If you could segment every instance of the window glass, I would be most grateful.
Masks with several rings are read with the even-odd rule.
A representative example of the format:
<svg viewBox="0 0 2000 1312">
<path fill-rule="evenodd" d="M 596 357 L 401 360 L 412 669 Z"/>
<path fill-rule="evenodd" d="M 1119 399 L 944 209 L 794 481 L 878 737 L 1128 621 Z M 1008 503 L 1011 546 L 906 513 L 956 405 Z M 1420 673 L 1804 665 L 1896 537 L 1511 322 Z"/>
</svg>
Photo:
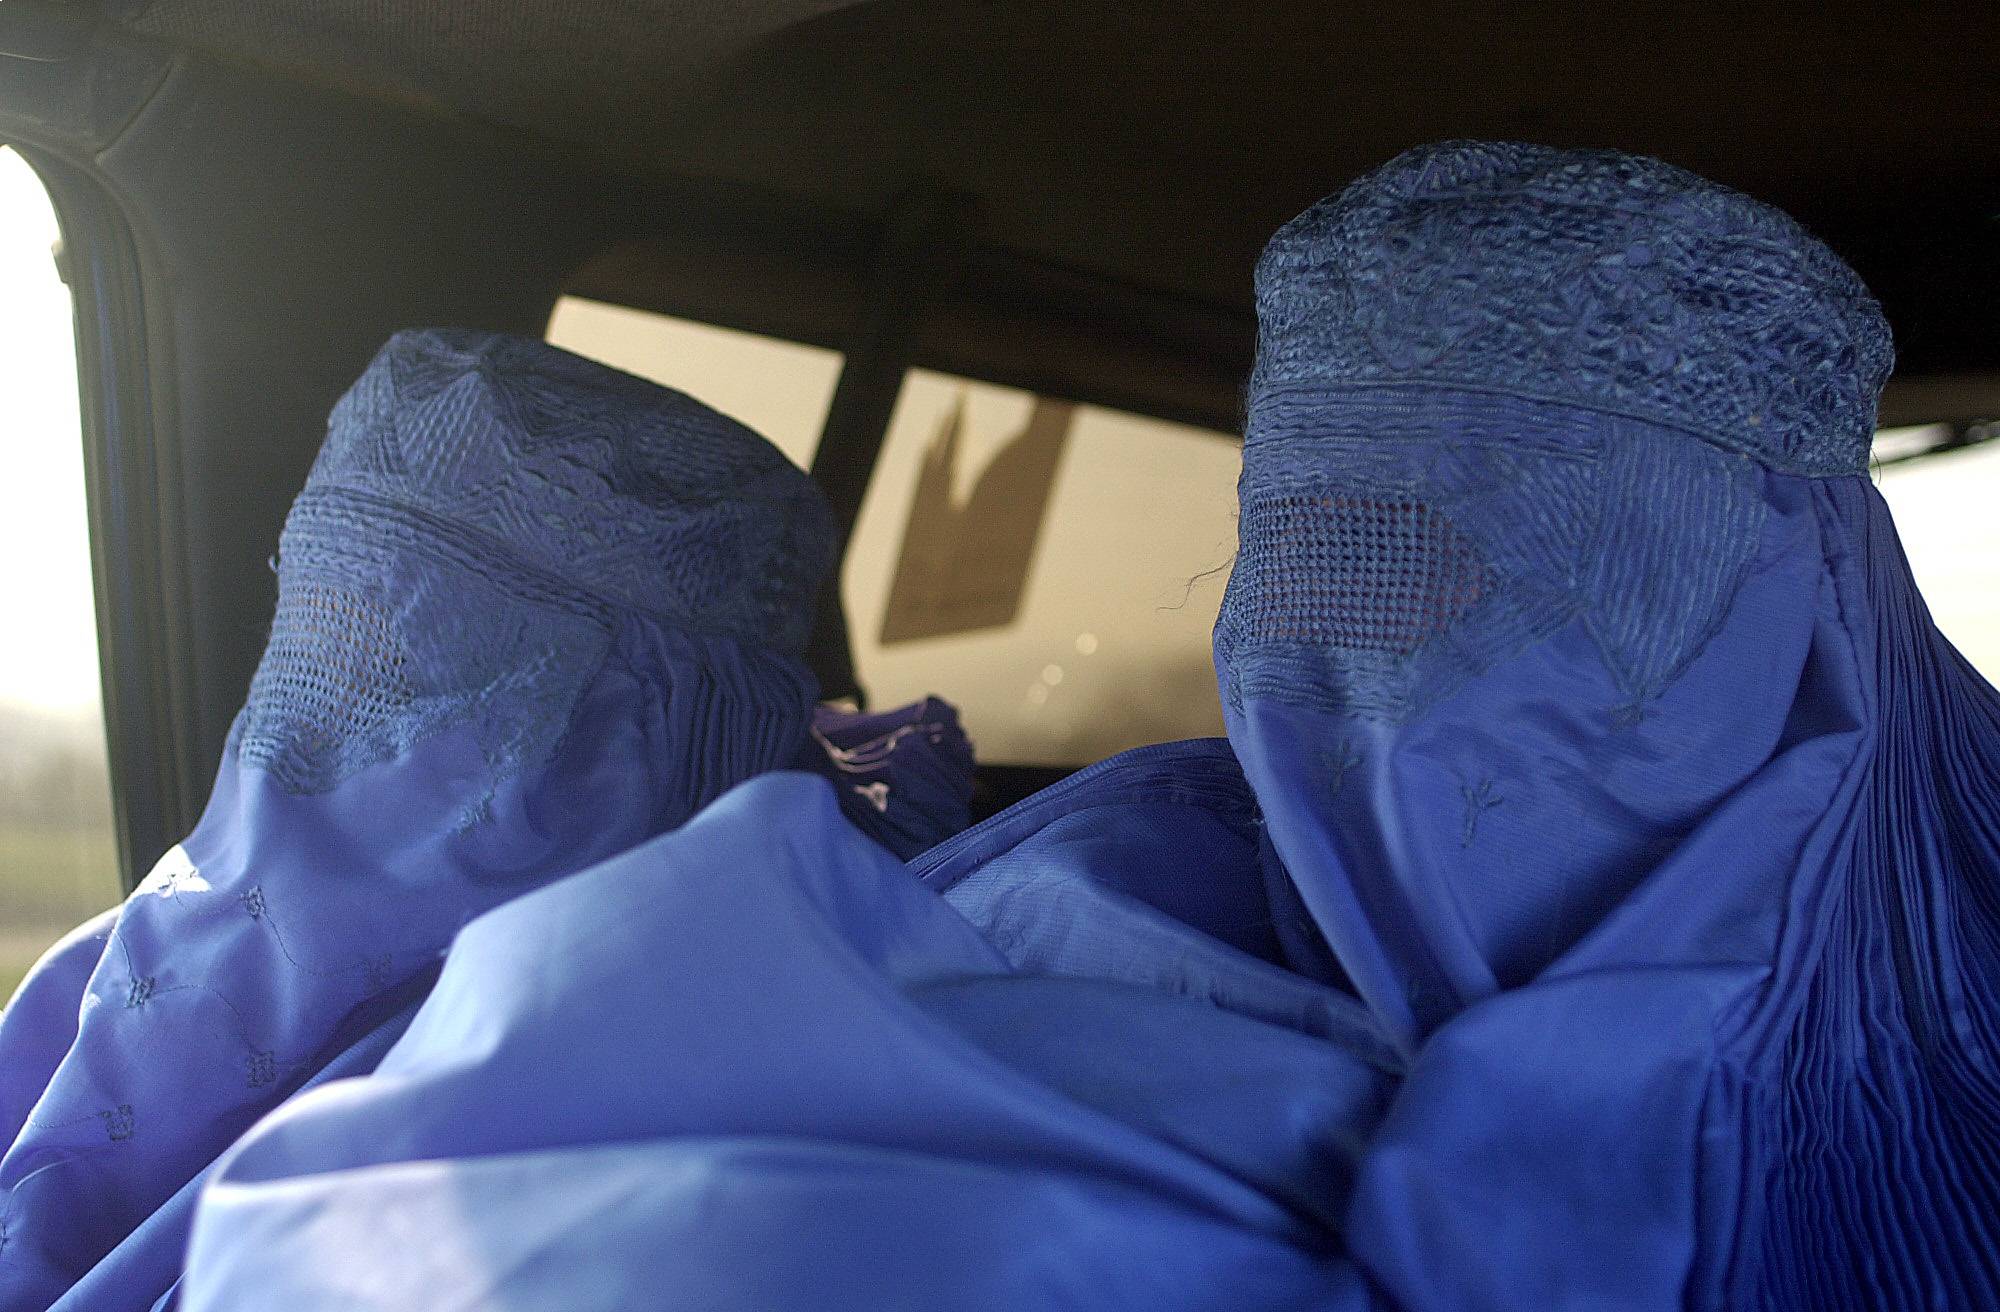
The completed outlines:
<svg viewBox="0 0 2000 1312">
<path fill-rule="evenodd" d="M 1130 746 L 1222 731 L 1208 644 L 1235 542 L 1234 491 L 1241 450 L 1230 437 L 917 369 L 906 376 L 854 536 L 843 581 L 858 676 L 877 708 L 939 694 L 958 705 L 984 761 L 1081 765 Z M 764 433 L 802 467 L 810 464 L 842 366 L 837 353 L 577 298 L 564 298 L 549 323 L 549 341 L 688 393 Z"/>
<path fill-rule="evenodd" d="M 2000 514 L 2000 439 L 1978 445 L 1881 467 L 1878 479 L 1879 490 L 1890 505 L 1910 564 L 1937 626 L 1988 680 L 2000 684 Z M 1886 429 L 1878 438 L 1876 452 L 1881 456 L 1922 435 Z"/>
<path fill-rule="evenodd" d="M 906 377 L 848 557 L 845 592 L 858 675 L 876 705 L 897 705 L 935 690 L 959 705 L 984 761 L 1081 765 L 1138 744 L 1221 733 L 1222 723 L 1210 653 L 1210 636 L 1235 548 L 1235 492 L 1241 445 L 1224 435 L 915 369 Z"/>
<path fill-rule="evenodd" d="M 51 253 L 58 234 L 48 199 L 33 171 L 12 151 L 0 147 L 0 435 L 0 574 L 9 637 L 0 644 L 0 999 L 9 996 L 24 971 L 58 935 L 119 898 L 119 888 L 100 698 L 71 305 Z"/>
</svg>

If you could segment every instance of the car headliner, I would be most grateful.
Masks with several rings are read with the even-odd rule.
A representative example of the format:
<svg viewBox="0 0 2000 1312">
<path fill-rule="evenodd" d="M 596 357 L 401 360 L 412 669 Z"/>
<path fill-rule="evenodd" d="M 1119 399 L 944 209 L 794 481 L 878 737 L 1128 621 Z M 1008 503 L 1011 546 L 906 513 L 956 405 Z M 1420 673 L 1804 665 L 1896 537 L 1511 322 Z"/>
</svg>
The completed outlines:
<svg viewBox="0 0 2000 1312">
<path fill-rule="evenodd" d="M 1865 5 L 1504 3 L 1428 0 L 1399 4 L 1239 5 L 1070 0 L 1069 4 L 620 0 L 552 5 L 533 0 L 459 0 L 408 6 L 371 1 L 152 0 L 126 20 L 135 30 L 363 93 L 527 134 L 624 171 L 742 185 L 826 213 L 879 213 L 915 182 L 970 199 L 982 245 L 1179 299 L 1244 333 L 1251 261 L 1273 227 L 1375 162 L 1416 141 L 1452 136 L 1522 138 L 1651 152 L 1790 209 L 1844 250 L 1890 305 L 1908 369 L 1935 372 L 1992 367 L 2000 344 L 1986 331 L 1993 260 L 2000 163 L 1985 86 L 2000 63 L 2000 20 L 1973 7 L 1933 6 L 1896 13 Z M 1984 252 L 1984 276 L 1966 279 L 1966 252 Z"/>
</svg>

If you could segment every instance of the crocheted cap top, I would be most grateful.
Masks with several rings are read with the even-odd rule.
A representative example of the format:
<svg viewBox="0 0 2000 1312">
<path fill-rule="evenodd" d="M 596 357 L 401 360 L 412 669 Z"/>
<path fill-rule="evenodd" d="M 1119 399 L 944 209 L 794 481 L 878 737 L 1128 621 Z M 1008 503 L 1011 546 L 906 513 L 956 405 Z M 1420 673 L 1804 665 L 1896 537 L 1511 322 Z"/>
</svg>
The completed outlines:
<svg viewBox="0 0 2000 1312">
<path fill-rule="evenodd" d="M 1879 391 L 1893 363 L 1890 336 L 1877 304 L 1848 266 L 1790 218 L 1766 205 L 1660 161 L 1615 152 L 1564 150 L 1518 143 L 1444 142 L 1409 150 L 1296 217 L 1275 236 L 1260 259 L 1256 277 L 1260 338 L 1252 400 L 1288 389 L 1423 384 L 1575 405 L 1676 427 L 1784 473 L 1831 475 L 1865 471 Z"/>
<path fill-rule="evenodd" d="M 688 396 L 532 339 L 461 330 L 416 330 L 394 336 L 331 413 L 328 436 L 300 501 L 328 492 L 359 493 L 430 516 L 443 533 L 458 531 L 498 548 L 529 573 L 551 575 L 580 594 L 654 614 L 699 632 L 738 638 L 791 654 L 803 652 L 833 537 L 831 513 L 812 481 L 759 435 Z M 312 547 L 310 528 L 295 511 L 284 541 L 285 558 Z"/>
<path fill-rule="evenodd" d="M 529 339 L 469 331 L 421 330 L 395 335 L 332 412 L 326 440 L 280 539 L 278 612 L 240 724 L 241 757 L 297 792 L 320 792 L 449 725 L 472 724 L 497 771 L 545 759 L 564 735 L 570 710 L 621 632 L 672 633 L 738 668 L 732 679 L 803 725 L 803 651 L 834 544 L 832 515 L 812 481 L 755 433 L 686 396 Z"/>
</svg>

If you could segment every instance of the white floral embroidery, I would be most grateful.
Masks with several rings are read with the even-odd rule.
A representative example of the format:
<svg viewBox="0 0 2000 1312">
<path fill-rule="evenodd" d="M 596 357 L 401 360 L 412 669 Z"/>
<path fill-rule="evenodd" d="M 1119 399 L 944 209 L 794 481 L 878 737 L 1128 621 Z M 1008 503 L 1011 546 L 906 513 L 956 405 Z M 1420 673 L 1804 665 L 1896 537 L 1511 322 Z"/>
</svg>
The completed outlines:
<svg viewBox="0 0 2000 1312">
<path fill-rule="evenodd" d="M 161 857 L 152 870 L 138 886 L 136 895 L 150 894 L 170 899 L 184 893 L 211 891 L 211 886 L 192 861 L 182 844 L 175 844 Z"/>
</svg>

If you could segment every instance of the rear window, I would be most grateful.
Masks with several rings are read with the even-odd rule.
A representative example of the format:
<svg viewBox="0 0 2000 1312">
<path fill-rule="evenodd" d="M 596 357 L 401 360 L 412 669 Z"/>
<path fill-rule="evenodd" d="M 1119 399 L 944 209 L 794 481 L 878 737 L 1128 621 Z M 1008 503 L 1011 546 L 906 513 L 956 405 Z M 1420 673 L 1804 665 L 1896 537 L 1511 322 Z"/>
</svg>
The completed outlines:
<svg viewBox="0 0 2000 1312">
<path fill-rule="evenodd" d="M 907 375 L 850 552 L 845 581 L 857 670 L 873 696 L 885 704 L 920 697 L 930 683 L 960 705 L 985 760 L 1078 765 L 1144 743 L 1221 733 L 1221 715 L 1210 655 L 1210 636 L 1235 548 L 1235 486 L 1241 446 L 1225 435 L 914 369 Z M 1024 543 L 1024 520 L 1036 531 Z"/>
<path fill-rule="evenodd" d="M 1220 733 L 1222 723 L 1208 647 L 1235 543 L 1234 498 L 1241 447 L 1228 435 L 923 370 L 907 373 L 848 554 L 843 585 L 858 676 L 873 705 L 890 706 L 936 692 L 958 705 L 984 761 L 1076 766 L 1143 743 Z M 839 354 L 578 298 L 564 298 L 549 324 L 551 342 L 690 393 L 762 432 L 802 467 L 809 465 L 840 370 Z"/>
</svg>

